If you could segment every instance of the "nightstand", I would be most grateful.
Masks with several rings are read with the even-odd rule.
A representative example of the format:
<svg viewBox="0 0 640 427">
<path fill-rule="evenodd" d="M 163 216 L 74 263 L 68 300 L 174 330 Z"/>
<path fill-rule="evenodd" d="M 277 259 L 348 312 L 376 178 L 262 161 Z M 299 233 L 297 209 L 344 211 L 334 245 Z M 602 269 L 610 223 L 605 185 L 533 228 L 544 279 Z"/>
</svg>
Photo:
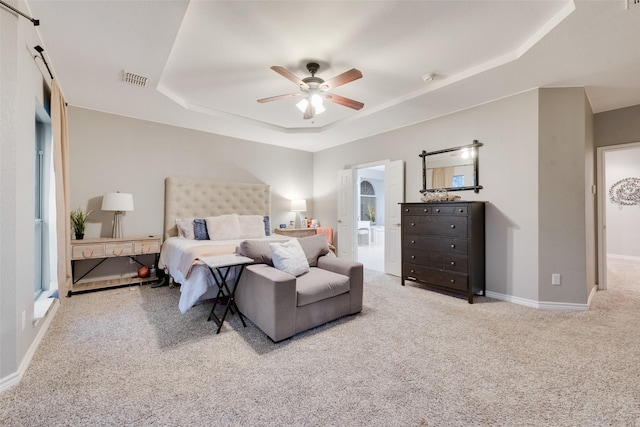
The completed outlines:
<svg viewBox="0 0 640 427">
<path fill-rule="evenodd" d="M 124 276 L 113 279 L 99 280 L 83 280 L 92 271 L 108 259 L 113 258 L 127 257 L 142 265 L 134 256 L 139 255 L 154 255 L 154 265 L 157 266 L 161 247 L 161 236 L 149 236 L 133 238 L 96 238 L 71 241 L 72 286 L 67 296 L 80 292 L 113 287 L 137 283 L 145 283 L 157 280 L 155 274 L 145 278 L 134 276 Z M 95 264 L 87 271 L 79 277 L 76 277 L 76 261 L 95 260 Z"/>
</svg>

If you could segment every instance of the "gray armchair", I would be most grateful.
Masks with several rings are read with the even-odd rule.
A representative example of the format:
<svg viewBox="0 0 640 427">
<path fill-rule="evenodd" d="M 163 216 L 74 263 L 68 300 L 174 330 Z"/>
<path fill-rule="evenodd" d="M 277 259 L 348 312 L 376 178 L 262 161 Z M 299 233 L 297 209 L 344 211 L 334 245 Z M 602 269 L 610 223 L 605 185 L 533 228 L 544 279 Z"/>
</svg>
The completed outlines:
<svg viewBox="0 0 640 427">
<path fill-rule="evenodd" d="M 362 310 L 363 288 L 363 264 L 338 259 L 330 250 L 324 235 L 315 235 L 298 239 L 304 251 L 310 266 L 309 272 L 296 277 L 274 267 L 268 242 L 256 240 L 243 241 L 238 252 L 253 259 L 258 263 L 246 267 L 236 290 L 235 299 L 240 311 L 275 342 L 288 338 L 298 333 L 347 315 L 358 313 Z"/>
</svg>

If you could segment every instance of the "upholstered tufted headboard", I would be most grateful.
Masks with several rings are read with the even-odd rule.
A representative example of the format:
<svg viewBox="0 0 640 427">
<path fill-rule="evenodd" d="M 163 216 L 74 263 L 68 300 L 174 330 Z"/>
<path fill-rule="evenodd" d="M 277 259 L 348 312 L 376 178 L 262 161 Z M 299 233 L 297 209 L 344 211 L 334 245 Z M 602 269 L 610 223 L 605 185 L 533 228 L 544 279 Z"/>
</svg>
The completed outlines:
<svg viewBox="0 0 640 427">
<path fill-rule="evenodd" d="M 202 218 L 233 213 L 244 215 L 270 215 L 270 186 L 265 184 L 236 183 L 222 182 L 199 178 L 177 177 L 167 177 L 165 183 L 164 239 L 177 235 L 175 220 L 182 218 Z"/>
</svg>

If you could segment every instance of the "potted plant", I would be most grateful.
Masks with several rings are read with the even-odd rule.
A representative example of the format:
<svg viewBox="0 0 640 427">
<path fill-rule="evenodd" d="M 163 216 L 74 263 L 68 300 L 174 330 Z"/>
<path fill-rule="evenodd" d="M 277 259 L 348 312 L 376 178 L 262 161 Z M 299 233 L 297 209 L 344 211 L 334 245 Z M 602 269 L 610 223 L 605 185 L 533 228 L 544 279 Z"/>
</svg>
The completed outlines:
<svg viewBox="0 0 640 427">
<path fill-rule="evenodd" d="M 369 205 L 368 208 L 369 214 L 369 218 L 371 225 L 375 225 L 376 222 L 375 217 L 374 207 L 373 205 Z"/>
<path fill-rule="evenodd" d="M 76 239 L 79 240 L 83 239 L 86 223 L 88 216 L 93 212 L 91 211 L 86 212 L 80 207 L 71 212 L 70 216 L 71 220 L 71 224 L 75 234 Z"/>
</svg>

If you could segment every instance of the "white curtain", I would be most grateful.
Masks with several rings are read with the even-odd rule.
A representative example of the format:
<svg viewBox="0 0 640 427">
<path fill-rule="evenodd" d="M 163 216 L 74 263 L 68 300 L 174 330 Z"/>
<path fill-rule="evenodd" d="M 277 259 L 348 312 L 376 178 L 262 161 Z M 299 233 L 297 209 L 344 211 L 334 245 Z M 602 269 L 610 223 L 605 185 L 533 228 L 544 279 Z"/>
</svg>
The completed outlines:
<svg viewBox="0 0 640 427">
<path fill-rule="evenodd" d="M 71 235 L 70 224 L 70 206 L 69 193 L 68 136 L 66 103 L 57 82 L 52 80 L 51 111 L 55 184 L 57 218 L 56 222 L 58 262 L 57 268 L 58 290 L 60 297 L 66 295 L 71 288 L 70 239 Z M 64 298 L 60 298 L 61 303 Z"/>
<path fill-rule="evenodd" d="M 441 188 L 448 188 L 452 187 L 452 181 L 453 177 L 454 169 L 453 167 L 441 167 L 433 169 L 432 176 L 432 188 L 436 189 Z"/>
</svg>

